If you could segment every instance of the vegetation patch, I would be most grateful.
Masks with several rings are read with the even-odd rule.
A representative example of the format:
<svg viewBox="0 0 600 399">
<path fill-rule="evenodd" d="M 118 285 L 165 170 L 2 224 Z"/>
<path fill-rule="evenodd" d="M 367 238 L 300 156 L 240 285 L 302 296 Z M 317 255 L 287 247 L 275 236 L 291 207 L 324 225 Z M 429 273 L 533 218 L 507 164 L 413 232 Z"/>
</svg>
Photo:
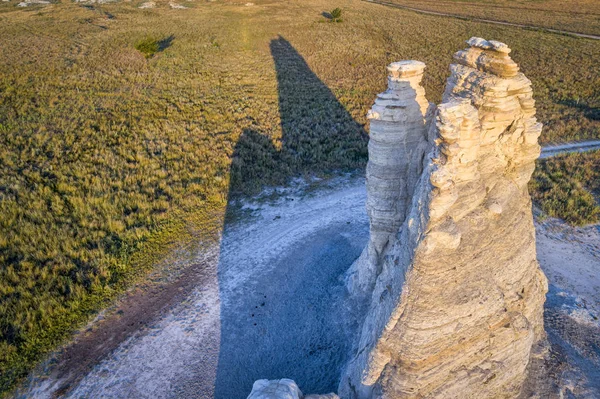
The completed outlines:
<svg viewBox="0 0 600 399">
<path fill-rule="evenodd" d="M 327 13 L 328 12 L 324 12 L 323 15 L 331 22 L 343 22 L 342 18 L 342 9 L 340 8 L 336 8 L 331 11 Z"/>
<path fill-rule="evenodd" d="M 138 51 L 142 53 L 146 59 L 152 58 L 156 53 L 162 51 L 171 45 L 172 39 L 173 41 L 173 36 L 170 36 L 159 39 L 152 37 L 148 36 L 136 42 L 135 47 Z"/>
<path fill-rule="evenodd" d="M 600 196 L 600 150 L 588 153 L 578 153 L 561 155 L 553 158 L 539 160 L 530 187 L 533 199 L 548 216 L 560 218 L 573 225 L 583 225 L 600 222 L 600 206 L 598 200 Z"/>
<path fill-rule="evenodd" d="M 155 53 L 159 51 L 159 44 L 157 39 L 151 37 L 147 37 L 135 43 L 135 48 L 143 54 L 147 58 L 151 58 Z"/>
</svg>

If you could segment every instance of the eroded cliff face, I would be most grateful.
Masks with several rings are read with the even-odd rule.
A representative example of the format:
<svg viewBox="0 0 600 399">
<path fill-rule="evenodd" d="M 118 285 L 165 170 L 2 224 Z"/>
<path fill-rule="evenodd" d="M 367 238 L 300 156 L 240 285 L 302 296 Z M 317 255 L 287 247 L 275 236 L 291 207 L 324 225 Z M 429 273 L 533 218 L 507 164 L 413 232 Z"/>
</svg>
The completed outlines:
<svg viewBox="0 0 600 399">
<path fill-rule="evenodd" d="M 405 398 L 513 398 L 519 397 L 535 347 L 544 341 L 543 311 L 547 282 L 536 260 L 535 235 L 530 198 L 527 185 L 541 150 L 537 142 L 543 126 L 536 120 L 531 84 L 509 55 L 510 49 L 503 43 L 473 37 L 467 42 L 470 47 L 456 53 L 442 102 L 437 107 L 427 102 L 421 81 L 426 65 L 417 61 L 402 61 L 389 65 L 388 89 L 378 96 L 369 114 L 371 126 L 367 172 L 367 210 L 370 220 L 370 243 L 348 272 L 348 287 L 353 301 L 366 314 L 353 356 L 342 375 L 338 393 L 342 399 Z"/>
<path fill-rule="evenodd" d="M 412 126 L 388 123 L 386 134 L 395 140 L 391 147 L 402 149 L 383 155 L 376 145 L 369 147 L 369 164 L 367 180 L 368 196 L 367 208 L 371 221 L 371 245 L 381 249 L 376 256 L 362 257 L 352 267 L 350 287 L 356 295 L 372 294 L 355 356 L 342 377 L 339 390 L 341 398 L 466 398 L 477 397 L 494 398 L 517 397 L 524 381 L 533 346 L 544 338 L 543 311 L 547 282 L 536 260 L 535 234 L 527 185 L 540 152 L 537 140 L 543 127 L 536 120 L 531 84 L 509 56 L 510 49 L 502 43 L 472 37 L 468 48 L 455 54 L 443 101 L 434 112 L 426 112 L 423 94 L 406 87 L 393 95 L 422 104 L 423 126 L 430 126 L 427 133 Z M 379 176 L 387 176 L 380 165 L 403 165 L 409 163 L 408 167 L 396 168 L 393 176 L 415 186 L 403 190 L 380 190 Z M 407 107 L 393 107 L 394 120 L 410 120 L 412 113 Z M 383 116 L 381 99 L 389 97 L 389 90 L 378 97 L 372 113 Z M 378 221 L 390 208 L 394 217 L 386 224 Z M 377 138 L 381 130 L 380 117 L 373 126 Z M 410 159 L 388 161 L 387 159 L 409 155 Z M 389 234 L 382 239 L 382 230 Z M 390 229 L 399 226 L 392 235 Z M 418 180 L 412 177 L 418 171 Z"/>
</svg>

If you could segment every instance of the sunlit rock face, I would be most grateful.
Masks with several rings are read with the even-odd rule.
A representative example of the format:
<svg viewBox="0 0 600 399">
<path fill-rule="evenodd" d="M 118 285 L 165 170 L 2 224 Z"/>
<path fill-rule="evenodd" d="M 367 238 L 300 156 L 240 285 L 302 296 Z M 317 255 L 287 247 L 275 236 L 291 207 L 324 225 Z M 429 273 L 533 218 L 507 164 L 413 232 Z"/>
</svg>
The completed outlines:
<svg viewBox="0 0 600 399">
<path fill-rule="evenodd" d="M 467 49 L 456 52 L 442 102 L 434 111 L 430 110 L 419 83 L 424 65 L 413 61 L 391 64 L 389 90 L 378 97 L 371 111 L 371 140 L 367 173 L 368 213 L 371 220 L 371 243 L 350 271 L 349 287 L 356 296 L 367 296 L 370 303 L 353 359 L 341 379 L 339 393 L 342 398 L 500 398 L 517 397 L 524 381 L 533 346 L 544 339 L 542 314 L 547 282 L 536 260 L 534 227 L 527 185 L 540 152 L 537 140 L 543 127 L 536 120 L 531 84 L 509 55 L 510 49 L 503 43 L 472 38 Z M 404 78 L 407 83 L 395 84 Z"/>
</svg>

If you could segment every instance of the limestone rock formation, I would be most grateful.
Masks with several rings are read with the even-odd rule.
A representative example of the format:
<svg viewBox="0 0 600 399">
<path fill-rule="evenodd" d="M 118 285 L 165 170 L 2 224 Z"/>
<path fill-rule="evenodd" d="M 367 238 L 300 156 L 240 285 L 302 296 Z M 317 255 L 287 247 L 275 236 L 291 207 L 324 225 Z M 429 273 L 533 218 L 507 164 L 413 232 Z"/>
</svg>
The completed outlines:
<svg viewBox="0 0 600 399">
<path fill-rule="evenodd" d="M 369 115 L 371 126 L 367 172 L 367 210 L 370 220 L 370 243 L 348 272 L 348 288 L 365 315 L 353 356 L 340 378 L 339 394 L 343 399 L 452 398 L 515 398 L 519 396 L 532 357 L 544 341 L 543 311 L 547 282 L 536 260 L 535 236 L 530 197 L 527 189 L 540 149 L 537 141 L 543 126 L 536 120 L 531 84 L 509 55 L 510 49 L 503 43 L 471 37 L 468 49 L 456 52 L 441 105 L 429 105 L 420 83 L 426 65 L 417 61 L 402 61 L 389 65 L 388 90 L 378 96 Z M 274 397 L 250 395 L 253 399 Z"/>
<path fill-rule="evenodd" d="M 428 122 L 431 118 L 435 106 L 427 102 L 424 89 L 421 85 L 425 64 L 418 61 L 400 61 L 388 65 L 388 89 L 383 93 L 379 94 L 368 116 L 370 121 L 369 160 L 367 167 L 367 210 L 370 221 L 370 240 L 359 260 L 355 263 L 350 281 L 351 290 L 365 294 L 370 293 L 373 287 L 376 274 L 381 262 L 381 255 L 400 228 L 405 218 L 418 179 L 422 171 L 422 160 L 428 147 L 427 136 Z"/>
<path fill-rule="evenodd" d="M 289 379 L 273 380 L 262 379 L 255 382 L 251 393 L 247 399 L 340 399 L 337 395 L 332 393 L 324 395 L 310 395 L 304 396 L 295 382 Z"/>
<path fill-rule="evenodd" d="M 264 380 L 259 380 L 254 383 L 252 391 L 247 399 L 302 399 L 302 393 L 295 382 L 289 379 L 274 380 L 270 380 L 262 379 Z"/>
<path fill-rule="evenodd" d="M 434 113 L 428 111 L 422 90 L 414 90 L 423 67 L 414 61 L 391 64 L 390 89 L 378 97 L 371 113 L 372 122 L 367 183 L 368 193 L 367 209 L 371 220 L 371 246 L 378 251 L 376 256 L 361 256 L 352 269 L 350 287 L 362 296 L 366 286 L 370 293 L 370 302 L 355 355 L 342 378 L 339 394 L 343 398 L 505 398 L 518 396 L 525 377 L 533 345 L 544 339 L 542 314 L 547 282 L 536 260 L 535 234 L 527 185 L 540 152 L 537 140 L 542 127 L 536 120 L 531 84 L 509 56 L 510 50 L 504 43 L 471 38 L 467 49 L 456 53 L 442 102 Z M 408 84 L 392 85 L 393 80 L 413 75 L 419 75 Z M 416 112 L 407 104 L 417 103 L 424 119 L 417 124 Z M 395 65 L 407 65 L 408 76 Z"/>
</svg>

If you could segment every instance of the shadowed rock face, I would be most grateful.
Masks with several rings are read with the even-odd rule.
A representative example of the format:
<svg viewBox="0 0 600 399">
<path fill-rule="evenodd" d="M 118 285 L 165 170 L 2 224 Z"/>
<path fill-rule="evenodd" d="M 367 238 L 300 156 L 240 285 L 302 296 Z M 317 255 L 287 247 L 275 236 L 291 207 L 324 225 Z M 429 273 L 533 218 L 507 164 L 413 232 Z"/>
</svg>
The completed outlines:
<svg viewBox="0 0 600 399">
<path fill-rule="evenodd" d="M 262 380 L 258 380 L 253 384 L 253 388 L 251 393 L 247 399 L 340 399 L 337 395 L 333 393 L 321 395 L 316 394 L 304 396 L 294 381 L 289 379 L 273 380 L 268 380 L 264 379 Z"/>
<path fill-rule="evenodd" d="M 368 116 L 370 120 L 369 162 L 367 168 L 367 187 L 368 191 L 367 208 L 370 220 L 370 242 L 377 255 L 381 253 L 389 241 L 402 225 L 406 215 L 406 210 L 418 177 L 421 172 L 422 159 L 426 148 L 426 122 L 431 116 L 427 112 L 430 107 L 425 97 L 425 92 L 420 84 L 425 64 L 418 61 L 401 61 L 388 65 L 388 90 L 378 96 Z"/>
<path fill-rule="evenodd" d="M 531 84 L 509 57 L 510 49 L 503 43 L 472 38 L 467 49 L 456 53 L 442 103 L 438 106 L 426 137 L 428 150 L 424 160 L 419 157 L 421 142 L 396 153 L 400 157 L 413 154 L 407 161 L 414 170 L 423 170 L 413 189 L 410 205 L 394 193 L 371 194 L 374 188 L 368 187 L 369 199 L 367 205 L 373 236 L 373 227 L 381 224 L 372 218 L 380 212 L 380 204 L 399 200 L 406 216 L 400 221 L 401 225 L 378 256 L 358 260 L 351 271 L 349 287 L 359 296 L 365 295 L 361 289 L 375 283 L 369 298 L 370 303 L 354 358 L 348 366 L 340 384 L 340 396 L 344 398 L 424 398 L 517 397 L 523 383 L 533 346 L 544 338 L 542 315 L 547 282 L 536 260 L 534 228 L 527 185 L 540 152 L 537 142 L 542 126 L 536 120 Z M 390 129 L 404 129 L 395 136 L 404 137 L 409 129 L 399 124 Z M 407 87 L 401 97 L 419 97 Z M 379 153 L 369 147 L 370 154 L 378 164 Z M 372 112 L 378 112 L 377 101 Z M 408 176 L 403 169 L 400 176 Z"/>
</svg>

